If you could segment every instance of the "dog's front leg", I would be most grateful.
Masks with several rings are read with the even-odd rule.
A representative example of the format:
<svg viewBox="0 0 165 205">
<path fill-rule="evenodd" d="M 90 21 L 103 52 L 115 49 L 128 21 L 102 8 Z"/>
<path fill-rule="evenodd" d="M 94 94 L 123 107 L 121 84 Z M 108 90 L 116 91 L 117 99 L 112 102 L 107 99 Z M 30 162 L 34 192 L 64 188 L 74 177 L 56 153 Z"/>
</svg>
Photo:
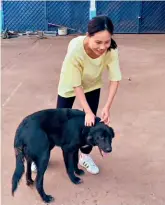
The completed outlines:
<svg viewBox="0 0 165 205">
<path fill-rule="evenodd" d="M 75 176 L 74 171 L 74 160 L 73 162 L 74 158 L 74 152 L 68 152 L 64 150 L 63 151 L 64 160 L 65 164 L 67 173 L 71 181 L 75 184 L 79 184 L 83 181 L 81 179 Z"/>
<path fill-rule="evenodd" d="M 74 170 L 77 175 L 81 175 L 80 176 L 85 174 L 85 172 L 81 169 L 78 168 L 78 160 L 79 162 L 78 150 L 74 152 L 74 157 L 73 155 L 74 159 L 73 157 L 74 166 Z"/>
</svg>

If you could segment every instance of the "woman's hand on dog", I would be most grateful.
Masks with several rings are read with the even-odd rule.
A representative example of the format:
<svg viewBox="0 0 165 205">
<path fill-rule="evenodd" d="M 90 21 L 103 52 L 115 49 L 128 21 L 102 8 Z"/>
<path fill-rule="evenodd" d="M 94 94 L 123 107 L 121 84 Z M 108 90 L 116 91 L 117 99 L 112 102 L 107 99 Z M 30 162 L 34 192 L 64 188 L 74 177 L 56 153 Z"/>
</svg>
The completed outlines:
<svg viewBox="0 0 165 205">
<path fill-rule="evenodd" d="M 104 124 L 109 125 L 110 123 L 110 116 L 109 112 L 110 112 L 108 107 L 105 106 L 102 111 L 101 118 L 101 122 L 104 122 Z"/>
<path fill-rule="evenodd" d="M 85 126 L 93 126 L 95 123 L 95 115 L 91 112 L 87 113 L 86 112 L 85 119 Z"/>
</svg>

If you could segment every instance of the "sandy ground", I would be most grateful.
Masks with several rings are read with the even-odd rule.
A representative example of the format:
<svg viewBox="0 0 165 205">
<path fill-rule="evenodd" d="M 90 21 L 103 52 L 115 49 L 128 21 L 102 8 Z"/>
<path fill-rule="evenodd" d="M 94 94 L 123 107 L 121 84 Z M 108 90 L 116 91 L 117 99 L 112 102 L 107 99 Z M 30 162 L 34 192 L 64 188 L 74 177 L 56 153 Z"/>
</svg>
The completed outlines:
<svg viewBox="0 0 165 205">
<path fill-rule="evenodd" d="M 100 169 L 100 174 L 94 175 L 87 173 L 83 177 L 84 183 L 80 185 L 75 185 L 70 182 L 66 174 L 61 152 L 60 148 L 55 148 L 52 152 L 49 166 L 45 175 L 44 187 L 47 194 L 51 194 L 56 198 L 52 205 L 164 205 L 165 203 L 165 164 L 165 100 L 164 95 L 165 91 L 165 35 L 116 35 L 115 38 L 119 46 L 120 57 L 120 61 L 123 77 L 121 84 L 111 110 L 111 122 L 116 132 L 116 136 L 113 142 L 113 152 L 107 157 L 103 159 L 96 148 L 92 151 L 92 157 Z M 13 148 L 13 142 L 15 131 L 19 123 L 26 115 L 38 110 L 46 108 L 54 108 L 56 105 L 57 86 L 62 62 L 66 52 L 68 42 L 73 37 L 60 37 L 41 40 L 34 38 L 21 37 L 16 39 L 2 40 L 2 150 L 2 205 L 41 205 L 43 204 L 35 188 L 30 188 L 25 185 L 25 174 L 13 199 L 11 195 L 11 179 L 15 166 L 15 160 Z M 108 91 L 107 88 L 108 82 L 105 72 L 104 77 L 105 84 L 101 94 L 98 116 L 105 103 Z M 80 108 L 78 102 L 76 101 L 74 108 Z"/>
</svg>

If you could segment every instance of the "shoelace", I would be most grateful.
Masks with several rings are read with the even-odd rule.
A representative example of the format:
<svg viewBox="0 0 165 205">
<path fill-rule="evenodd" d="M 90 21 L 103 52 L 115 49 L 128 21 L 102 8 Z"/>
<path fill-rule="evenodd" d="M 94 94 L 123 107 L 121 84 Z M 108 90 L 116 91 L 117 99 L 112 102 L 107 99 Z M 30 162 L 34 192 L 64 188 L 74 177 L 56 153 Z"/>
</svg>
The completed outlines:
<svg viewBox="0 0 165 205">
<path fill-rule="evenodd" d="M 90 165 L 90 166 L 94 166 L 95 167 L 96 166 L 93 160 L 91 159 L 93 158 L 88 157 L 87 160 L 84 161 Z"/>
</svg>

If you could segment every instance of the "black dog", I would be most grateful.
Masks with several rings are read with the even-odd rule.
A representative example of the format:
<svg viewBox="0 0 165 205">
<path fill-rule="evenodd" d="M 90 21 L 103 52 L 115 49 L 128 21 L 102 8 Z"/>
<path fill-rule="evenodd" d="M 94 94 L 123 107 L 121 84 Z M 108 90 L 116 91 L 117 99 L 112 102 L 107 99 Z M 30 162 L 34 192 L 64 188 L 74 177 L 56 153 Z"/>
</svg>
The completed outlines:
<svg viewBox="0 0 165 205">
<path fill-rule="evenodd" d="M 78 168 L 78 153 L 79 149 L 84 153 L 89 154 L 93 146 L 97 146 L 104 152 L 112 152 L 111 142 L 114 135 L 113 129 L 100 122 L 100 118 L 96 117 L 96 121 L 95 126 L 91 127 L 85 127 L 84 124 L 85 117 L 85 113 L 79 110 L 73 109 L 49 109 L 36 112 L 28 116 L 22 121 L 17 129 L 15 137 L 14 145 L 16 156 L 16 168 L 12 178 L 12 193 L 13 195 L 24 172 L 24 157 L 27 162 L 26 181 L 28 186 L 34 183 L 31 177 L 31 164 L 33 160 L 37 167 L 36 187 L 42 199 L 47 203 L 53 201 L 53 197 L 45 194 L 43 187 L 43 178 L 49 161 L 51 149 L 55 146 L 59 146 L 62 150 L 67 173 L 71 181 L 75 184 L 81 183 L 81 179 L 75 176 L 75 174 L 79 175 L 83 175 L 84 171 Z"/>
</svg>

